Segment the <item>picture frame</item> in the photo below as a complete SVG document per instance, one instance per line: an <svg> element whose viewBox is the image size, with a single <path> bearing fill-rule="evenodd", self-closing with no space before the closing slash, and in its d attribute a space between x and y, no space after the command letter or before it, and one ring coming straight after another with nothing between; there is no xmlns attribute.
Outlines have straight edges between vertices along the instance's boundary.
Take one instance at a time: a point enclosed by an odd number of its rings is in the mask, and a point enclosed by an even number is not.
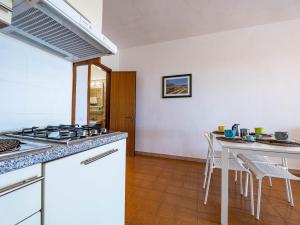
<svg viewBox="0 0 300 225"><path fill-rule="evenodd" d="M162 78L162 98L177 98L192 97L192 74L182 74L180 75L163 76Z"/></svg>

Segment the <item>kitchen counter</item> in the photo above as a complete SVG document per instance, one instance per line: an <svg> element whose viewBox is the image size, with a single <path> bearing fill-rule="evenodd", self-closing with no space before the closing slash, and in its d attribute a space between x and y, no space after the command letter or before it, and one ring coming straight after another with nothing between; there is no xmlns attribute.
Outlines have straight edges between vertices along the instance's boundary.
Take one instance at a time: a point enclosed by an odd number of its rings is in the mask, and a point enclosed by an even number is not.
<svg viewBox="0 0 300 225"><path fill-rule="evenodd" d="M0 159L0 175L14 170L19 169L30 166L35 164L48 162L54 160L91 149L127 138L127 133L119 132L112 133L97 137L87 140L83 140L83 141L68 145L64 144L48 143L52 146L49 148L40 150L32 152L26 152L7 157Z"/></svg>

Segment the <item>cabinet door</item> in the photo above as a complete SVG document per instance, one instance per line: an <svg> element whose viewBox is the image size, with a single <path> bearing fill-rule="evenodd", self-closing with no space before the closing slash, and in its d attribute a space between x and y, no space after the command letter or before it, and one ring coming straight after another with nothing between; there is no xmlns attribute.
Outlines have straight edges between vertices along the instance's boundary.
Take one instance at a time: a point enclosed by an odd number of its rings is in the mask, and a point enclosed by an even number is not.
<svg viewBox="0 0 300 225"><path fill-rule="evenodd" d="M83 17L82 19L86 20L86 22L91 23L93 27L96 32L102 33L102 16L103 4L103 0L86 0L84 1L80 0L64 0L68 3L80 13Z"/></svg>
<svg viewBox="0 0 300 225"><path fill-rule="evenodd" d="M125 193L125 139L114 143L103 146L81 153L51 162L44 165L45 178L44 187L44 225L61 225L65 224L72 225L81 225L85 224L92 225L124 225ZM108 154L110 150L117 150L110 154Z"/></svg>
<svg viewBox="0 0 300 225"><path fill-rule="evenodd" d="M33 214L41 210L42 199L41 182L41 164L36 165L16 170L0 175L0 225L14 225L27 218Z"/></svg>

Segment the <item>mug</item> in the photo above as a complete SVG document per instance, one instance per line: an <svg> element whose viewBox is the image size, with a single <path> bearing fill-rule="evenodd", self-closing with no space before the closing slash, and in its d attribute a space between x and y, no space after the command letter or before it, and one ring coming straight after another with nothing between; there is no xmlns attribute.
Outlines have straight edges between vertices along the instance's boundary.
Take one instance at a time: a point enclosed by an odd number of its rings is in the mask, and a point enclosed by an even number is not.
<svg viewBox="0 0 300 225"><path fill-rule="evenodd" d="M250 132L250 130L245 128L241 128L243 129L240 129L240 136L243 137L248 136Z"/></svg>
<svg viewBox="0 0 300 225"><path fill-rule="evenodd" d="M258 127L256 128L255 129L255 134L264 134L265 133L265 129L262 127Z"/></svg>
<svg viewBox="0 0 300 225"><path fill-rule="evenodd" d="M278 140L288 140L289 137L288 132L276 132L274 133L275 135L275 139Z"/></svg>
<svg viewBox="0 0 300 225"><path fill-rule="evenodd" d="M219 126L218 127L218 131L220 132L224 132L225 128L225 126L221 125Z"/></svg>
<svg viewBox="0 0 300 225"><path fill-rule="evenodd" d="M225 137L230 138L235 138L236 134L236 130L226 130L224 131Z"/></svg>

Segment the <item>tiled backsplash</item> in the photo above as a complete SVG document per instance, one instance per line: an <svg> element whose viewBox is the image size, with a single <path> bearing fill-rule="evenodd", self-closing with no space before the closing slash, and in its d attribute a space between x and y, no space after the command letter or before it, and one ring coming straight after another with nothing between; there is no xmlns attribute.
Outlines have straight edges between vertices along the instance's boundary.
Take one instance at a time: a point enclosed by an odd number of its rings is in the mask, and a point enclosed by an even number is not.
<svg viewBox="0 0 300 225"><path fill-rule="evenodd" d="M72 80L72 63L7 36L0 33L0 131L2 131L35 125L40 126L51 124L70 123L71 119Z"/></svg>

